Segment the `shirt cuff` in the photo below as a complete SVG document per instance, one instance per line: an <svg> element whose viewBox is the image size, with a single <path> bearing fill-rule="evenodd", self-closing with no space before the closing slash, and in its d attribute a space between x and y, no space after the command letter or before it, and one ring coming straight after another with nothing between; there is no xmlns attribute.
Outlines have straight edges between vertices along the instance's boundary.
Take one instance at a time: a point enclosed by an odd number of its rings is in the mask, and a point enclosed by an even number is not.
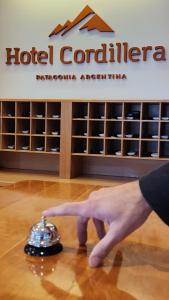
<svg viewBox="0 0 169 300"><path fill-rule="evenodd" d="M139 183L141 191L145 199L149 204L151 207L166 224L169 225L169 163L166 164L158 169L153 171L147 175L144 176L139 179Z"/></svg>

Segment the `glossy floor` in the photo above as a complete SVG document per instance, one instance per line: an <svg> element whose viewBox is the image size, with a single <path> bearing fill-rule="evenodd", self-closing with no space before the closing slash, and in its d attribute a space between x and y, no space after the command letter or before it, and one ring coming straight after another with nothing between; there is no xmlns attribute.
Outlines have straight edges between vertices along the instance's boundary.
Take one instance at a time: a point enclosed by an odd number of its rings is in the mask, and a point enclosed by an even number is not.
<svg viewBox="0 0 169 300"><path fill-rule="evenodd" d="M25 243L25 239L32 224L38 222L41 216L41 211L49 207L65 201L84 200L90 192L99 188L99 186L78 183L74 183L35 181L23 181L0 189L0 235L1 239L0 264L0 299L9 300L13 299L20 300L85 299L132 300L136 299L143 300L169 300L169 230L155 214L152 214L144 225L129 237L114 248L106 259L103 267L96 269L91 269L88 265L88 257L92 248L97 241L97 238L92 223L89 224L89 237L88 244L86 249L78 249L78 243L76 237L76 221L74 217L60 217L51 219L57 226L61 234L64 251L56 256L44 258L35 258L26 256L23 251Z"/></svg>

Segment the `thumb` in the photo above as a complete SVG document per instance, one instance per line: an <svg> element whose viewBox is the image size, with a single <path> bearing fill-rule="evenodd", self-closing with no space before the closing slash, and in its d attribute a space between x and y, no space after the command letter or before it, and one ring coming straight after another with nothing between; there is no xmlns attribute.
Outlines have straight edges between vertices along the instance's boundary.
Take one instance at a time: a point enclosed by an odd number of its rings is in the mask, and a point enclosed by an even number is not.
<svg viewBox="0 0 169 300"><path fill-rule="evenodd" d="M97 267L101 265L103 261L103 260L111 250L113 246L117 244L122 238L118 233L119 231L117 227L118 226L110 225L112 226L104 237L104 238L101 239L93 249L89 257L89 265L92 267Z"/></svg>

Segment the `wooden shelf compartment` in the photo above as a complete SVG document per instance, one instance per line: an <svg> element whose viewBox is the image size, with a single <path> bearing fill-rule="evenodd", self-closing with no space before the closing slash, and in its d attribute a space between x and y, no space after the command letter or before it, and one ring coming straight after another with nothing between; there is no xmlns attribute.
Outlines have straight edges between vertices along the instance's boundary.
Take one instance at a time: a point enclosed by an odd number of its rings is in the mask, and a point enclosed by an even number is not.
<svg viewBox="0 0 169 300"><path fill-rule="evenodd" d="M15 151L16 147L16 142L15 137L16 139L15 135L2 135L1 148L1 150Z"/></svg>
<svg viewBox="0 0 169 300"><path fill-rule="evenodd" d="M133 157L131 158L136 158L137 156L137 159L140 155L140 142L139 140L135 140L129 139L131 140L127 140L123 141L123 156L126 156L130 158Z"/></svg>
<svg viewBox="0 0 169 300"><path fill-rule="evenodd" d="M159 122L155 121L157 122L149 122L143 121L142 124L142 138L145 139L145 138L150 139L158 139L159 137Z"/></svg>
<svg viewBox="0 0 169 300"><path fill-rule="evenodd" d="M101 137L101 138L105 137L105 124L104 120L97 121L93 120L91 121L89 121L89 136L94 137Z"/></svg>
<svg viewBox="0 0 169 300"><path fill-rule="evenodd" d="M19 134L30 134L30 119L17 119L16 122L16 133Z"/></svg>
<svg viewBox="0 0 169 300"><path fill-rule="evenodd" d="M142 118L144 120L152 120L156 119L158 121L160 118L160 103L143 103Z"/></svg>
<svg viewBox="0 0 169 300"><path fill-rule="evenodd" d="M31 105L31 111L32 117L39 118L39 119L42 118L46 117L46 102L32 102Z"/></svg>
<svg viewBox="0 0 169 300"><path fill-rule="evenodd" d="M109 155L117 156L121 156L123 155L122 150L122 144L121 140L116 139L112 140L112 139L109 140L110 139L106 140L105 149L105 154L111 156Z"/></svg>
<svg viewBox="0 0 169 300"><path fill-rule="evenodd" d="M51 153L60 153L60 138L58 137L47 137L46 140L46 152Z"/></svg>
<svg viewBox="0 0 169 300"><path fill-rule="evenodd" d="M31 122L31 134L45 135L46 134L45 121L44 119L32 119Z"/></svg>
<svg viewBox="0 0 169 300"><path fill-rule="evenodd" d="M89 102L89 118L92 119L102 119L102 120L106 119L106 107L105 102L96 102L98 103L93 102Z"/></svg>
<svg viewBox="0 0 169 300"><path fill-rule="evenodd" d="M30 147L31 149L30 144L30 136L16 136L16 150L21 151L29 151L30 153Z"/></svg>
<svg viewBox="0 0 169 300"><path fill-rule="evenodd" d="M88 153L91 154L104 155L105 153L105 146L104 141L103 139L99 139L95 138L95 139L92 138L88 140Z"/></svg>
<svg viewBox="0 0 169 300"><path fill-rule="evenodd" d="M124 101L124 119L131 120L140 120L141 116L141 112L142 104L138 102L127 102L125 103Z"/></svg>
<svg viewBox="0 0 169 300"><path fill-rule="evenodd" d="M61 117L61 103L59 102L47 102L47 115L46 113L47 118L58 119L62 118Z"/></svg>
<svg viewBox="0 0 169 300"><path fill-rule="evenodd" d="M168 136L169 139L169 121L167 122L161 122L160 127L160 138L164 139L163 138L165 139L165 136Z"/></svg>
<svg viewBox="0 0 169 300"><path fill-rule="evenodd" d="M60 129L61 131L60 124L60 120L53 120L49 119L51 120L47 120L46 125L46 134L48 135L59 136L60 134Z"/></svg>
<svg viewBox="0 0 169 300"><path fill-rule="evenodd" d="M14 135L15 131L15 118L3 118L2 121L2 133L13 133Z"/></svg>
<svg viewBox="0 0 169 300"><path fill-rule="evenodd" d="M72 105L72 118L75 119L85 119L89 118L89 103L83 102L73 102Z"/></svg>
<svg viewBox="0 0 169 300"><path fill-rule="evenodd" d="M72 154L84 154L84 155L88 154L88 146L87 139L81 138L73 138L72 141Z"/></svg>
<svg viewBox="0 0 169 300"><path fill-rule="evenodd" d="M163 158L169 159L169 141L161 141L160 144L160 157Z"/></svg>
<svg viewBox="0 0 169 300"><path fill-rule="evenodd" d="M161 106L161 120L167 119L168 123L169 121L169 103L162 103Z"/></svg>
<svg viewBox="0 0 169 300"><path fill-rule="evenodd" d="M31 139L31 151L41 152L45 152L46 151L45 146L45 137L41 136L32 136Z"/></svg>
<svg viewBox="0 0 169 300"><path fill-rule="evenodd" d="M123 119L123 112L124 108L123 107L123 103L120 103L116 102L118 103L114 102L116 103L106 103L106 119L110 119L114 120Z"/></svg>
<svg viewBox="0 0 169 300"><path fill-rule="evenodd" d="M106 137L121 138L123 137L123 131L122 122L116 121L107 121L106 124Z"/></svg>
<svg viewBox="0 0 169 300"><path fill-rule="evenodd" d="M147 157L156 159L159 158L159 142L157 141L141 141L141 157Z"/></svg>
<svg viewBox="0 0 169 300"><path fill-rule="evenodd" d="M88 136L88 124L87 120L83 119L85 120L73 120L72 125L72 136Z"/></svg>
<svg viewBox="0 0 169 300"><path fill-rule="evenodd" d="M12 101L4 101L6 102L2 102L2 116L5 117L15 117L16 113L16 103Z"/></svg>
<svg viewBox="0 0 169 300"><path fill-rule="evenodd" d="M131 122L127 120L125 120L124 123L124 132L123 134L124 138L140 138L140 123L139 121L133 122Z"/></svg>
<svg viewBox="0 0 169 300"><path fill-rule="evenodd" d="M17 105L16 109L17 113L16 111L16 116L20 118L30 118L31 114L31 103L29 102L21 102L19 101L15 104Z"/></svg>

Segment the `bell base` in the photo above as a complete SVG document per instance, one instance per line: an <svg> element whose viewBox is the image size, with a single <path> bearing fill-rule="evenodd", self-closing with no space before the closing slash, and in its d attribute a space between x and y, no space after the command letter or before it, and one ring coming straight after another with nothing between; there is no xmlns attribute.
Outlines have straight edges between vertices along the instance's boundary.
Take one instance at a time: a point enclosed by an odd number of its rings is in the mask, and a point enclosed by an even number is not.
<svg viewBox="0 0 169 300"><path fill-rule="evenodd" d="M30 245L29 244L25 245L24 250L25 253L30 256L49 256L54 255L60 253L63 249L63 248L62 244L58 243L57 244L49 247L37 247Z"/></svg>

